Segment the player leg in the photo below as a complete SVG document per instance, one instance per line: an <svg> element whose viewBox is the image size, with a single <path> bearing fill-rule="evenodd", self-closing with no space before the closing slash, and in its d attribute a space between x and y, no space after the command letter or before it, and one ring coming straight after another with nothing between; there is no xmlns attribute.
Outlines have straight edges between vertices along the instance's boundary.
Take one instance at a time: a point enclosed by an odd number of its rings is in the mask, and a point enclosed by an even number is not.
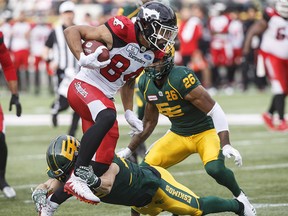
<svg viewBox="0 0 288 216"><path fill-rule="evenodd" d="M80 118L80 116L75 112L73 112L72 117L72 121L69 129L68 134L72 136L75 136L76 130L77 132L78 125Z"/></svg>
<svg viewBox="0 0 288 216"><path fill-rule="evenodd" d="M241 202L245 205L245 210L248 215L256 215L256 211L244 193L239 186L236 180L234 173L230 169L226 167L224 161L224 157L220 148L220 141L215 129L212 129L201 133L195 136L195 141L197 145L198 152L204 165L206 172L213 178L214 178L217 183L225 187L230 190L236 199Z"/></svg>
<svg viewBox="0 0 288 216"><path fill-rule="evenodd" d="M75 170L71 175L65 185L65 190L77 197L81 200L95 204L99 202L99 198L94 195L89 188L89 184L88 179L83 179L77 176L77 172L85 172L93 156L99 147L103 139L110 129L115 125L116 117L116 109L113 101L108 98L98 89L88 84L78 80L74 80L70 85L68 92L68 100L70 105L80 116L82 120L84 119L90 123L91 127L89 129L87 125L83 125L84 133L81 140L81 147L75 165ZM87 177L89 175L96 175L93 173L87 173ZM109 152L106 154L110 156ZM114 155L114 148L113 153Z"/></svg>
<svg viewBox="0 0 288 216"><path fill-rule="evenodd" d="M205 215L211 213L225 212L228 211L233 212L237 214L243 211L244 207L241 203L234 199L224 199L217 197L212 197L214 196L200 198L189 189L175 180L171 174L166 170L160 167L155 167L161 175L161 179L160 186L153 198L151 202L144 208L132 208L140 213L144 214L155 215L163 211L167 211L179 215L192 215L196 216Z"/></svg>
<svg viewBox="0 0 288 216"><path fill-rule="evenodd" d="M159 139L149 147L146 155L142 164L147 164L155 166L159 166L165 168L171 167L172 166L180 162L186 158L190 155L196 152L196 149L193 149L193 144L188 145L188 140L190 141L189 137L186 137L180 136L170 131L168 131L164 136Z"/></svg>
<svg viewBox="0 0 288 216"><path fill-rule="evenodd" d="M0 104L0 190L2 190L4 194L7 198L13 198L17 195L16 194L15 190L11 187L10 187L5 178L6 169L8 153L8 150L5 137L4 128L4 118L2 108Z"/></svg>
<svg viewBox="0 0 288 216"><path fill-rule="evenodd" d="M288 130L288 125L284 118L285 108L285 99L288 92L288 72L287 74L288 61L280 59L274 56L269 56L267 66L268 72L271 78L271 86L273 94L274 94L273 99L273 105L275 110L274 111L278 113L279 117L280 123L276 129L280 131L284 131Z"/></svg>

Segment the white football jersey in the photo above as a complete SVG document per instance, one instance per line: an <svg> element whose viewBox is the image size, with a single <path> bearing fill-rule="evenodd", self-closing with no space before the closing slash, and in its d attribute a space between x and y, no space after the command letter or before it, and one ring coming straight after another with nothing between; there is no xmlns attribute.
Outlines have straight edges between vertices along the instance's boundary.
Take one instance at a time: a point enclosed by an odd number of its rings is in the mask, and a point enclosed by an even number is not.
<svg viewBox="0 0 288 216"><path fill-rule="evenodd" d="M27 22L16 22L12 27L12 33L11 38L12 36L11 46L11 50L13 51L26 50L30 48L29 39L28 37L31 29L31 25Z"/></svg>
<svg viewBox="0 0 288 216"><path fill-rule="evenodd" d="M273 55L279 58L286 59L288 59L288 20L286 20L279 15L277 14L275 10L271 8L267 8L265 11L264 17L267 21L268 23L268 27L263 34L260 49L265 52Z"/></svg>
<svg viewBox="0 0 288 216"><path fill-rule="evenodd" d="M82 67L76 78L96 87L102 91L108 98L112 98L117 92L129 79L137 77L142 71L146 67L153 63L155 57L159 58L162 52L158 51L154 52L150 50L146 50L144 47L140 47L139 43L138 43L134 25L131 20L126 17L122 16L115 16L108 20L105 24L111 32L113 39L113 48L109 51L110 55L111 63L105 67L100 69L94 70Z"/></svg>

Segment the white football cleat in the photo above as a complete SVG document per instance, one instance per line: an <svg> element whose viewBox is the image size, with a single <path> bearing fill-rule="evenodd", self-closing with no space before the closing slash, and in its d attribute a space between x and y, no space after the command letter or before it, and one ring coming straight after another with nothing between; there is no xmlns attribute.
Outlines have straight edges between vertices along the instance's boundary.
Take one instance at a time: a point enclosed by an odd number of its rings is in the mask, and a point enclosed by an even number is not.
<svg viewBox="0 0 288 216"><path fill-rule="evenodd" d="M244 215L247 216L256 216L256 210L253 206L249 201L247 196L245 195L243 191L241 191L240 195L237 197L236 198L238 201L244 204Z"/></svg>
<svg viewBox="0 0 288 216"><path fill-rule="evenodd" d="M2 190L6 198L10 198L8 199L15 198L16 197L16 193L14 189L12 187L8 186L7 186L2 189L4 190Z"/></svg>
<svg viewBox="0 0 288 216"><path fill-rule="evenodd" d="M75 196L76 197L81 201L92 204L97 204L101 201L100 200L96 195L95 196L88 186L86 181L83 179L79 177L75 176L74 171L72 171L72 173L70 177L65 184L64 189L64 191Z"/></svg>
<svg viewBox="0 0 288 216"><path fill-rule="evenodd" d="M47 202L46 205L41 207L41 209L39 213L39 216L53 216L55 211L56 211L59 205L59 204L56 203L51 201L51 199L50 201L52 195L51 195L47 198Z"/></svg>

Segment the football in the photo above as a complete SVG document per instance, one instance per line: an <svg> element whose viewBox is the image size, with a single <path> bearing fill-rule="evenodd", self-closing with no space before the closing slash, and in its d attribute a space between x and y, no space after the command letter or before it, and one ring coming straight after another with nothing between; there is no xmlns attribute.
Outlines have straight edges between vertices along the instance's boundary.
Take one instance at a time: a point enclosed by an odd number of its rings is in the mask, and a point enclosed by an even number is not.
<svg viewBox="0 0 288 216"><path fill-rule="evenodd" d="M95 52L95 51L99 46L103 46L106 47L102 49L102 53L98 56L98 61L102 62L108 60L110 56L109 55L109 51L106 46L102 43L98 41L92 40L88 40L90 41L85 41L82 45L83 50L85 55L90 55L90 54Z"/></svg>

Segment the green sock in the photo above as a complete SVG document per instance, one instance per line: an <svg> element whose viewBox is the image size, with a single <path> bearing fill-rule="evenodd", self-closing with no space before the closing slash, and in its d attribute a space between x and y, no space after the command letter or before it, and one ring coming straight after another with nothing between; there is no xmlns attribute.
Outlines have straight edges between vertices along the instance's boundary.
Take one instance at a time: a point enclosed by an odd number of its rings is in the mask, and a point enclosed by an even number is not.
<svg viewBox="0 0 288 216"><path fill-rule="evenodd" d="M212 213L227 212L231 212L238 213L241 209L239 208L244 208L234 199L225 199L213 196L209 196L205 197L199 198L200 205L200 209L203 211L203 215L209 214Z"/></svg>

